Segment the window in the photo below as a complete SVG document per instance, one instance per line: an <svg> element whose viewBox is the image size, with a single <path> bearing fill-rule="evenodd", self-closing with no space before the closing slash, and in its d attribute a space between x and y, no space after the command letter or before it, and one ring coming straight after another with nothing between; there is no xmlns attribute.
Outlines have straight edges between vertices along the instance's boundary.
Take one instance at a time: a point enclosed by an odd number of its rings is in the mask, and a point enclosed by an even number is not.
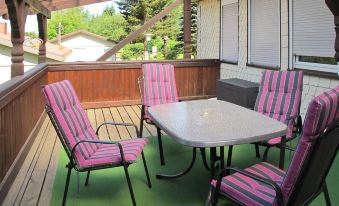
<svg viewBox="0 0 339 206"><path fill-rule="evenodd" d="M238 61L238 28L239 24L238 19L238 1L228 1L227 4L222 5L222 25L221 46L222 44L221 53L221 61L223 61L233 63L237 63Z"/></svg>
<svg viewBox="0 0 339 206"><path fill-rule="evenodd" d="M292 35L292 50L290 58L291 58L293 67L303 69L320 71L333 73L337 73L339 68L337 62L333 57L335 53L334 47L335 35L333 20L333 16L323 0L313 0L311 4L308 0L302 0L294 1L290 1L292 12L292 28L290 28Z"/></svg>
<svg viewBox="0 0 339 206"><path fill-rule="evenodd" d="M248 49L249 53L248 58L248 63L251 65L255 65L268 67L279 68L280 66L280 5L279 0L249 0L249 10L248 8L249 16L248 20L249 28L249 38Z"/></svg>

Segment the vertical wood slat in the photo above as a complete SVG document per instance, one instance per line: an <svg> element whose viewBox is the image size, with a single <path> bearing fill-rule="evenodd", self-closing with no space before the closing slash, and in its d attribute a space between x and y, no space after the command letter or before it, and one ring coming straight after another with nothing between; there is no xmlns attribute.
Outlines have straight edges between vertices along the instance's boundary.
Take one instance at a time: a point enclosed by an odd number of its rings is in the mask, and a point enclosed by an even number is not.
<svg viewBox="0 0 339 206"><path fill-rule="evenodd" d="M47 73L39 73L45 68L38 68L34 70L35 73L29 73L11 80L13 84L11 82L1 85L0 90L0 142L1 146L0 153L0 204L3 196L5 195L19 170L25 156L35 137L32 132L43 112L43 101L40 89L40 86L47 83ZM29 139L31 133L33 136Z"/></svg>
<svg viewBox="0 0 339 206"><path fill-rule="evenodd" d="M137 78L141 76L141 66L143 62L129 62L126 63L86 64L77 63L67 64L51 64L48 68L48 73L49 83L51 83L67 79L71 81L84 107L89 108L105 107L140 104L140 96L137 82ZM170 63L174 64L179 97L183 99L187 99L208 98L216 95L216 82L220 77L220 65L218 61L212 60L184 60L182 61L167 61L161 63Z"/></svg>

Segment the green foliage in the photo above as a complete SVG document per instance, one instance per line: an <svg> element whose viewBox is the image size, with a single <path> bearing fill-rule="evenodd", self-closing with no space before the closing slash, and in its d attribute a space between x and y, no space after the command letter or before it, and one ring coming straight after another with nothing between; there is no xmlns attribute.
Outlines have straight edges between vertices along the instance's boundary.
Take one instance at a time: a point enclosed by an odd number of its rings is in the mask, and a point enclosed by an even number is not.
<svg viewBox="0 0 339 206"><path fill-rule="evenodd" d="M89 31L106 37L116 42L118 42L124 38L127 34L125 30L124 31L124 26L126 22L122 15L116 13L114 7L112 6L110 7L106 7L103 12L103 14L98 16L94 16L89 22L90 27L87 27Z"/></svg>
<svg viewBox="0 0 339 206"><path fill-rule="evenodd" d="M25 35L31 38L37 38L38 36L38 34L33 31L31 32L26 32Z"/></svg>
<svg viewBox="0 0 339 206"><path fill-rule="evenodd" d="M144 44L142 43L136 43L134 44L129 44L124 47L121 53L121 58L124 60L134 60L143 59L144 53Z"/></svg>
<svg viewBox="0 0 339 206"><path fill-rule="evenodd" d="M70 33L75 31L79 29L86 29L88 28L88 24L89 14L86 10L81 7L77 7L79 8L74 8L61 11L53 12L52 14L52 18L49 20L48 25L48 38L51 39L56 38L58 34L58 28L60 22L62 26L61 33L62 35Z"/></svg>
<svg viewBox="0 0 339 206"><path fill-rule="evenodd" d="M120 0L116 3L118 3L120 11L124 17L127 23L125 27L126 32L130 33L130 32L135 30L142 25L147 21L157 14L161 12L166 6L173 2L173 0L138 0L140 1L134 0ZM151 28L148 32L152 33L155 36L161 36L159 37L167 36L173 39L177 36L180 31L179 19L182 14L182 8L178 8L172 12L166 17L159 21L156 25ZM143 37L137 40L139 42L143 41Z"/></svg>

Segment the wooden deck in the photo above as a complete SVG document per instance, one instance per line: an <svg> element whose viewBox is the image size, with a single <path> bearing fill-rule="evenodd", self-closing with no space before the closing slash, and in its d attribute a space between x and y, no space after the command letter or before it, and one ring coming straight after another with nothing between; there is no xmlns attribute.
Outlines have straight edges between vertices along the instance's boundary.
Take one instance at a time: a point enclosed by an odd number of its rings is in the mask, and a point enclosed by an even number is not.
<svg viewBox="0 0 339 206"><path fill-rule="evenodd" d="M61 145L58 139L55 131L47 116L44 122L20 171L2 205L48 205L52 194L53 186ZM98 127L97 126L104 122L110 121L119 122L132 122L139 127L141 109L140 106L123 106L121 107L116 107L96 109L91 109L87 110L87 114L94 129ZM132 128L109 126L100 130L99 135L101 139L124 139L137 136ZM156 129L151 125L144 124L144 136L156 135Z"/></svg>

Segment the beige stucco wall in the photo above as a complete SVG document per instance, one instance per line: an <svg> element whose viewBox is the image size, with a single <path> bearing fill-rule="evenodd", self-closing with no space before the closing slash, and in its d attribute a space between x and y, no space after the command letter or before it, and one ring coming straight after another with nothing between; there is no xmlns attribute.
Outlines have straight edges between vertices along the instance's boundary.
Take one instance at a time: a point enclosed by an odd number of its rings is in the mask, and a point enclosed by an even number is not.
<svg viewBox="0 0 339 206"><path fill-rule="evenodd" d="M198 32L198 46L197 57L201 59L206 58L219 58L219 48L220 40L219 36L220 26L220 0L202 0L199 4L199 13L198 18L199 23ZM221 79L232 78L240 78L259 83L261 75L261 69L246 66L247 60L247 25L248 4L247 0L239 0L239 56L238 65L235 65L223 63L221 65ZM305 75L304 80L303 92L301 110L303 116L306 112L308 105L312 98L325 90L333 87L339 84L339 80L326 78L315 76ZM282 70L286 70L289 66L288 48L289 44L288 11L288 0L281 0L281 66ZM229 0L221 0L221 4L226 2ZM218 30L218 34L214 33Z"/></svg>

